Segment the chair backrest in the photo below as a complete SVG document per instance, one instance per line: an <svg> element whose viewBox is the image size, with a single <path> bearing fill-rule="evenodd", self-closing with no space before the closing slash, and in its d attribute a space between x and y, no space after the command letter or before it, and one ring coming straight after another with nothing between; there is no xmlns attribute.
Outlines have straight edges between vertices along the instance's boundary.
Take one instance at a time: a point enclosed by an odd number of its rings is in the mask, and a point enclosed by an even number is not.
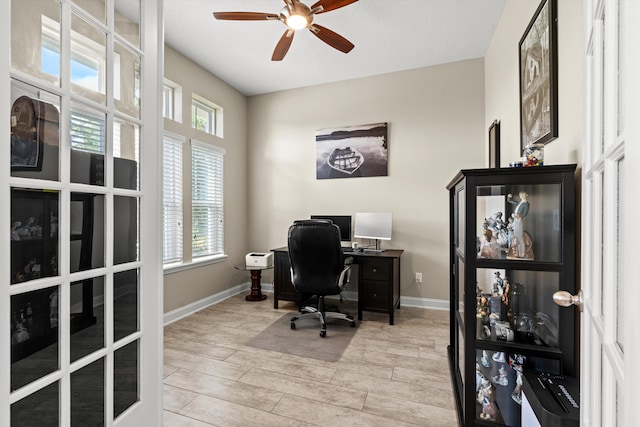
<svg viewBox="0 0 640 427"><path fill-rule="evenodd" d="M288 234L288 250L292 274L292 283L298 292L325 295L340 294L339 280L340 275L344 267L344 255L341 247L340 232L339 227L328 220L303 220L294 222L290 227Z"/></svg>

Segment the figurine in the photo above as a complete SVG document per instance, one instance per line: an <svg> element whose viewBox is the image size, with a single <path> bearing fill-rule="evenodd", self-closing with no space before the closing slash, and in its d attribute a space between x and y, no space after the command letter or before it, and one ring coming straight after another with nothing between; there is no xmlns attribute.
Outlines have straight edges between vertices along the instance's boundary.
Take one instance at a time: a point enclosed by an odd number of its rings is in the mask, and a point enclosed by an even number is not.
<svg viewBox="0 0 640 427"><path fill-rule="evenodd" d="M480 419L486 420L495 421L496 416L497 412L497 408L495 402L495 391L493 386L487 378L483 378L482 383L477 395L477 400L482 406L482 411L479 415Z"/></svg>
<svg viewBox="0 0 640 427"><path fill-rule="evenodd" d="M493 236L493 232L487 227L483 227L483 236L480 242L480 250L478 254L478 258L485 258L494 259L499 258L499 252L500 248L496 240Z"/></svg>
<svg viewBox="0 0 640 427"><path fill-rule="evenodd" d="M483 349L482 353L481 362L484 367L491 367L491 364L489 360L489 356L487 351Z"/></svg>
<svg viewBox="0 0 640 427"><path fill-rule="evenodd" d="M19 227L20 229L21 223L20 221L16 221L12 224L11 231L11 240L18 241L16 240L20 240L20 236L18 232Z"/></svg>
<svg viewBox="0 0 640 427"><path fill-rule="evenodd" d="M504 292L503 284L503 280L499 271L497 271L494 273L496 280L493 285L492 292L493 296L502 296Z"/></svg>
<svg viewBox="0 0 640 427"><path fill-rule="evenodd" d="M528 195L524 190L519 193L520 202L513 201L513 194L507 194L507 201L515 206L513 214L513 236L510 245L508 256L510 258L533 259L532 241L528 233L525 232L523 220L527 216L530 205L528 201Z"/></svg>
<svg viewBox="0 0 640 427"><path fill-rule="evenodd" d="M521 355L515 354L509 356L509 363L511 367L516 373L516 384L511 394L511 398L518 404L522 404L522 396L521 398L523 381L522 377L523 373L523 365L526 359Z"/></svg>
<svg viewBox="0 0 640 427"><path fill-rule="evenodd" d="M505 365L502 365L499 370L499 375L492 378L492 382L497 385L504 386L508 385L508 382L507 371L504 366Z"/></svg>

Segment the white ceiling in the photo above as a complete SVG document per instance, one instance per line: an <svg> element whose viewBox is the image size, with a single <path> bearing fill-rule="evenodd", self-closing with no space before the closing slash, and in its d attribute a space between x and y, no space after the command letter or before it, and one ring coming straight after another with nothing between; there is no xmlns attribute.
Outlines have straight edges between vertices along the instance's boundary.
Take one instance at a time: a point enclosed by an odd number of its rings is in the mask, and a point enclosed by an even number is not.
<svg viewBox="0 0 640 427"><path fill-rule="evenodd" d="M214 19L212 13L222 11L264 12L278 14L284 5L284 0L164 0L165 30L165 42L247 96L428 66L484 56L492 37L506 0L360 0L348 6L315 16L314 22L338 33L353 43L356 47L348 54L335 50L306 30L296 32L291 48L282 62L271 62L272 52L286 28L280 21L222 21ZM310 7L317 0L302 0Z"/></svg>

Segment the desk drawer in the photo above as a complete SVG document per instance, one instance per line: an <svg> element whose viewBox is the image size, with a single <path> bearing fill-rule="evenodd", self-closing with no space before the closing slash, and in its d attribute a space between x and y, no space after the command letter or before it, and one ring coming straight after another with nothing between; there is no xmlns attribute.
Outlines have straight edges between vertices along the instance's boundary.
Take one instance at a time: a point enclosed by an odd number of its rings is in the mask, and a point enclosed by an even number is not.
<svg viewBox="0 0 640 427"><path fill-rule="evenodd" d="M385 282L376 282L366 281L362 283L360 295L364 307L385 309L390 305L389 296L389 285Z"/></svg>
<svg viewBox="0 0 640 427"><path fill-rule="evenodd" d="M361 261L359 267L362 278L368 280L389 280L390 274L392 268L392 264L389 260L381 259L367 259Z"/></svg>

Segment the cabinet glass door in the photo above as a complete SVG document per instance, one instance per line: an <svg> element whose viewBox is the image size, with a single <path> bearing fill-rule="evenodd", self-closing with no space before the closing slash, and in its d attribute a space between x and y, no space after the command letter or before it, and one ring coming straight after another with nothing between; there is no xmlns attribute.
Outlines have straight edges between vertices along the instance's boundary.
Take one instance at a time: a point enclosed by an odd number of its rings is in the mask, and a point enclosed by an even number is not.
<svg viewBox="0 0 640 427"><path fill-rule="evenodd" d="M478 187L477 208L477 234L479 238L478 258L487 259L505 259L519 261L562 262L562 225L560 220L562 205L562 184L528 184L503 186L486 186Z"/></svg>

